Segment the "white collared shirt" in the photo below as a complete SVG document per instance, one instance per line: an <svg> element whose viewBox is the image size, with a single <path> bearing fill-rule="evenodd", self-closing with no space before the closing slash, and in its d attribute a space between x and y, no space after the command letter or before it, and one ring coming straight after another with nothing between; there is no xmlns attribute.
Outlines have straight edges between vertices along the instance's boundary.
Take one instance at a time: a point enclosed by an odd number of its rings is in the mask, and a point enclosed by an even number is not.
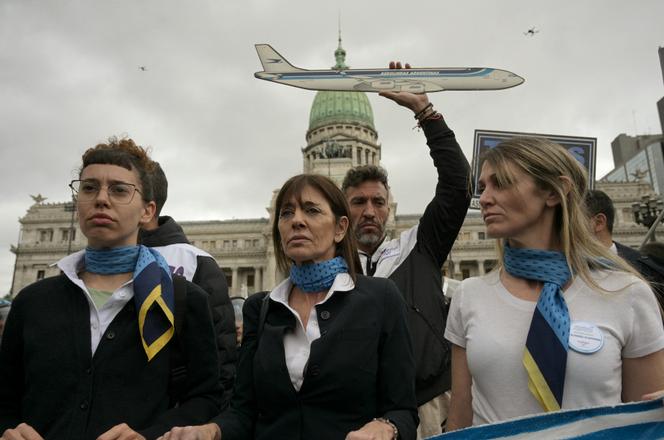
<svg viewBox="0 0 664 440"><path fill-rule="evenodd" d="M83 291L89 303L90 315L91 352L93 356L103 335L110 324L126 304L134 296L133 285L133 280L129 280L113 292L113 293L106 303L99 310L95 305L93 300L88 290L83 281L79 278L78 273L84 269L84 256L85 250L81 250L66 257L58 261L57 265L69 279Z"/></svg>
<svg viewBox="0 0 664 440"><path fill-rule="evenodd" d="M618 250L616 245L613 241L609 249L612 252L616 255L618 255Z"/></svg>
<svg viewBox="0 0 664 440"><path fill-rule="evenodd" d="M302 385L304 376L304 370L310 355L311 343L321 337L315 305L311 308L306 328L304 326L297 312L289 306L288 299L292 288L292 284L289 278L279 284L270 294L270 299L284 305L296 318L295 332L284 334L284 345L285 359L291 381L295 390L299 391ZM336 292L346 292L351 290L356 286L348 273L341 273L336 275L335 279L326 296L319 304L325 303Z"/></svg>

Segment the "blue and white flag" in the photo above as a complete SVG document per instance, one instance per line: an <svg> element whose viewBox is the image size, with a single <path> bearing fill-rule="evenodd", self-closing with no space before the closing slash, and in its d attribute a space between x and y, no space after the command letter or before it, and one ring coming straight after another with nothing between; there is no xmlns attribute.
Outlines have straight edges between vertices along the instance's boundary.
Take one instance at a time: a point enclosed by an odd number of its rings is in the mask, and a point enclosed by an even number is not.
<svg viewBox="0 0 664 440"><path fill-rule="evenodd" d="M664 439L664 399L650 401L584 409L561 411L514 419L498 423L478 426L431 437L428 440L481 439L581 439L585 440L628 439Z"/></svg>

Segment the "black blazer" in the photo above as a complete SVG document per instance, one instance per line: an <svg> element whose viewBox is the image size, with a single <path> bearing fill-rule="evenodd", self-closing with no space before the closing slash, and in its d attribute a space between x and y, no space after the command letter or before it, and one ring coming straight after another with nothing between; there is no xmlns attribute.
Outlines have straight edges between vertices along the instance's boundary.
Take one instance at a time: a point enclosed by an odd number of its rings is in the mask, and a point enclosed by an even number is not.
<svg viewBox="0 0 664 440"><path fill-rule="evenodd" d="M297 319L282 304L269 300L269 308L260 340L257 340L257 329L263 294L251 296L244 304L244 337L240 352L238 371L231 407L213 421L220 426L224 440L245 439L343 439L349 431L358 429L376 417L386 417L397 426L401 439L415 439L418 421L414 387L415 371L404 300L391 280L358 276L355 288L347 292L337 292L324 304L315 306L322 337L313 342L301 389L297 392L292 385L285 361L283 338L285 333L294 331Z"/></svg>
<svg viewBox="0 0 664 440"><path fill-rule="evenodd" d="M154 439L176 426L204 423L218 413L221 395L217 354L207 295L198 287L188 282L183 344L187 361L188 382L179 407L169 409L170 343L148 363L139 335L137 317L133 299L128 302L109 325L95 353L91 354L90 311L85 294L63 274L39 281L23 289L13 302L0 350L0 433L23 422L28 423L46 439L86 440L96 438L115 425L124 422L148 439Z"/></svg>

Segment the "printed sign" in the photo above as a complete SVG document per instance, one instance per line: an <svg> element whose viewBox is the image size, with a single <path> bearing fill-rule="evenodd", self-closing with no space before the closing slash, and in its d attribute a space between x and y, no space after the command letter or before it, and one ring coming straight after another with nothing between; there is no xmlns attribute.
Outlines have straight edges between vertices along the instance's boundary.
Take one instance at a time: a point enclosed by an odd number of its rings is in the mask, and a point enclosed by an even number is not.
<svg viewBox="0 0 664 440"><path fill-rule="evenodd" d="M521 136L541 137L561 145L567 149L581 164L586 170L588 174L590 188L594 188L596 153L596 138L553 135L530 133L513 132L480 130L475 130L472 166L474 190L473 199L471 202L471 208L479 209L479 194L477 191L477 185L481 169L481 158L483 153L496 146L501 142L514 137Z"/></svg>

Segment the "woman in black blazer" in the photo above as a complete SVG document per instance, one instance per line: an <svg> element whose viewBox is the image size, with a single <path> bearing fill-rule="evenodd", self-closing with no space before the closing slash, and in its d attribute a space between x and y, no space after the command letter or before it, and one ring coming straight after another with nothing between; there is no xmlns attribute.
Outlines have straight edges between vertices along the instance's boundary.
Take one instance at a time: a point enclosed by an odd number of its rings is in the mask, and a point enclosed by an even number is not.
<svg viewBox="0 0 664 440"><path fill-rule="evenodd" d="M274 251L279 269L291 275L268 294L260 293L249 298L244 305L244 334L234 393L230 408L207 425L172 429L163 439L366 439L414 439L418 422L414 389L414 364L406 320L406 307L395 285L389 280L358 275L359 261L354 240L349 227L349 209L344 195L330 179L316 175L299 175L288 180L281 189L276 200L273 234Z"/></svg>

